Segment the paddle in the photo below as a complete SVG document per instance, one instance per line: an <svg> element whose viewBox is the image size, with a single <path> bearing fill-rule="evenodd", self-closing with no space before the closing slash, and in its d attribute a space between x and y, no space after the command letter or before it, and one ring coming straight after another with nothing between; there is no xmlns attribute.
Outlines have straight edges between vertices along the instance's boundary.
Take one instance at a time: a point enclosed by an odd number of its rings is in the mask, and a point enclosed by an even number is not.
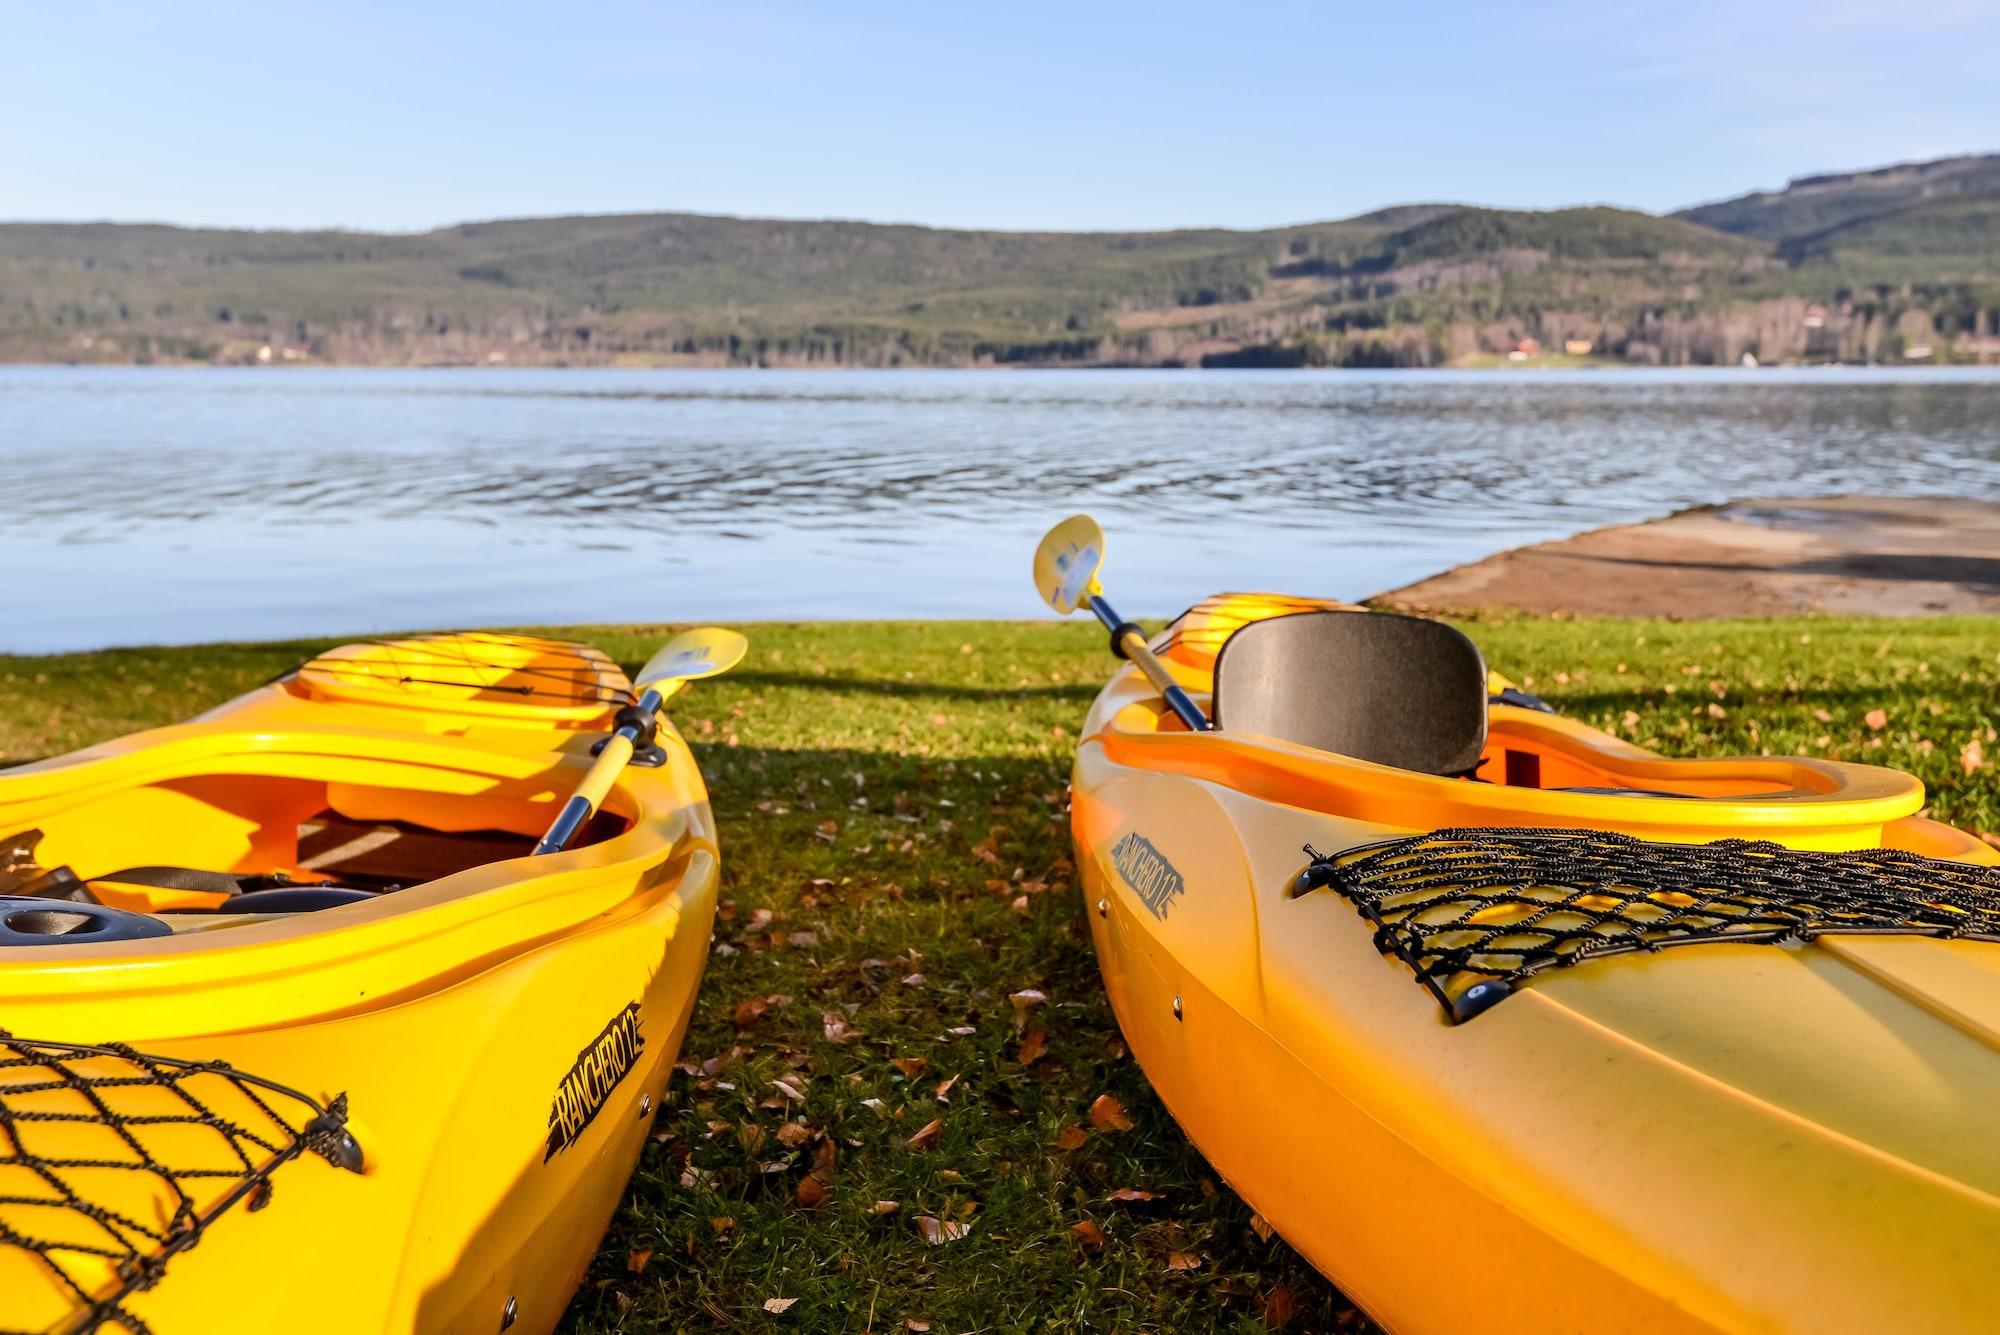
<svg viewBox="0 0 2000 1335"><path fill-rule="evenodd" d="M690 630L674 637L647 662L635 679L634 688L639 694L633 704L618 711L616 728L534 851L533 856L560 852L596 810L616 777L638 751L651 744L658 726L658 713L664 702L691 681L716 676L737 665L747 650L747 639L735 631L713 627Z"/></svg>
<svg viewBox="0 0 2000 1335"><path fill-rule="evenodd" d="M1205 714L1152 653L1140 628L1120 617L1103 596L1099 577L1106 545L1103 530L1093 517L1079 514L1056 524L1041 540L1034 559L1034 577L1038 592L1053 610L1066 616L1086 606L1111 633L1112 652L1136 664L1190 731L1207 731L1212 726Z"/></svg>

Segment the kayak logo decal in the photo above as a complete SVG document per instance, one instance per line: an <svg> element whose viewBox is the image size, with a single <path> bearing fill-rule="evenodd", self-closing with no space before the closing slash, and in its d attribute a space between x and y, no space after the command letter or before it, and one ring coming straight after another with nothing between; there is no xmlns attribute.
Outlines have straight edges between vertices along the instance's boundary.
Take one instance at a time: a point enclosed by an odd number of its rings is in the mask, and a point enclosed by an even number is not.
<svg viewBox="0 0 2000 1335"><path fill-rule="evenodd" d="M1185 882L1181 874L1143 835L1129 831L1113 848L1111 854L1113 865L1121 877L1156 918L1165 920L1172 904L1185 890Z"/></svg>
<svg viewBox="0 0 2000 1335"><path fill-rule="evenodd" d="M617 1014L583 1050L559 1082L548 1116L548 1137L544 1163L576 1142L605 1105L614 1089L635 1066L645 1043L640 1031L639 1004L633 1001Z"/></svg>

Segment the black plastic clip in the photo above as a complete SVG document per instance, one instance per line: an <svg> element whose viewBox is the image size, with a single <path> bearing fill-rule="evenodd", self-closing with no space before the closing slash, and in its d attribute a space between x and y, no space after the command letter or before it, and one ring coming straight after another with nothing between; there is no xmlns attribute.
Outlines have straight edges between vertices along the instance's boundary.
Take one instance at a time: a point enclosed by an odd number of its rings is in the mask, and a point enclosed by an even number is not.
<svg viewBox="0 0 2000 1335"><path fill-rule="evenodd" d="M1114 655L1122 659L1128 658L1123 642L1128 633L1136 635L1143 644L1146 639L1143 629L1136 622L1122 621L1111 629L1110 634L1111 649Z"/></svg>
<svg viewBox="0 0 2000 1335"><path fill-rule="evenodd" d="M667 758L665 750L656 744L659 722L657 713L640 709L635 705L627 705L620 709L614 717L614 733L629 730L633 736L633 754L629 763L636 766L656 768L665 764ZM592 756L600 754L611 738L605 737L597 741L591 748Z"/></svg>

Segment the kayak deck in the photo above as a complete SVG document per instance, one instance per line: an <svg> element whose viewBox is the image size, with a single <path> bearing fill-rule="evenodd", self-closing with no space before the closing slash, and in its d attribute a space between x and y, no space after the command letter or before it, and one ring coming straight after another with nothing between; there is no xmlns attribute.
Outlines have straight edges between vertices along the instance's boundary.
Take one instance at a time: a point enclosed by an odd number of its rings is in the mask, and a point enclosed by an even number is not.
<svg viewBox="0 0 2000 1335"><path fill-rule="evenodd" d="M582 838L559 854L524 856L590 764L592 737L630 697L623 674L600 654L556 641L424 640L418 655L484 661L456 688L387 678L416 666L406 645L338 651L201 717L0 774L0 840L16 854L0 876L69 869L82 895L33 901L47 941L0 953L0 1260L0 1329L67 1330L103 1301L154 1331L421 1329L551 1330L616 1206L679 1048L705 960L719 881L715 834L700 773L682 738L663 720L652 762L625 768ZM127 938L66 932L64 918L119 912L169 930ZM358 1164L336 1162L319 1117L344 1114ZM325 1264L364 1236L379 1265ZM534 690L571 667L552 697L507 697L525 673ZM158 1264L158 1282L126 1291L128 1278ZM210 1118L254 1135L217 1134Z"/></svg>
<svg viewBox="0 0 2000 1335"><path fill-rule="evenodd" d="M1209 1161L1266 1220L1382 1323L1394 1329L1989 1330L1993 1287L1982 1259L2000 1249L2000 1146L1990 1134L1990 1109L2000 1102L2000 945L1954 936L1958 922L1925 923L1931 935L1771 933L1771 938L1606 953L1531 974L1503 1002L1455 1025L1397 947L1392 901L1371 918L1333 884L1300 879L1313 866L1448 836L1478 847L1518 839L1615 838L1633 882L1690 847L1736 840L1814 865L1896 865L1909 853L1940 860L1922 868L1989 888L1996 850L1924 816L1922 784L1895 771L1798 757L1669 761L1526 703L1492 702L1474 778L1403 770L1248 732L1189 733L1135 668L1121 670L1087 716L1073 779L1073 833L1099 961L1119 1024L1154 1088ZM1481 882L1481 867L1433 863L1440 899L1424 926L1449 947L1522 946L1522 926L1580 929L1643 896L1643 884L1601 901L1543 870L1493 870L1490 899L1449 893ZM1177 682L1211 710L1217 652L1246 620L1324 605L1224 598L1205 604L1154 642ZM1373 889L1422 888L1390 868ZM1662 886L1666 908L1700 900Z"/></svg>

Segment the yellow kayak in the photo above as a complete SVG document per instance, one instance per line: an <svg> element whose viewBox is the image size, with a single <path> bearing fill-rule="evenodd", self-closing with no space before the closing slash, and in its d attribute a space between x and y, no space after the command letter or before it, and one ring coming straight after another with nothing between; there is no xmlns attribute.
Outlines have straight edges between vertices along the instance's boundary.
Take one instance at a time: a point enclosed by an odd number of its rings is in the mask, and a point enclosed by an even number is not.
<svg viewBox="0 0 2000 1335"><path fill-rule="evenodd" d="M1218 596L1150 642L1153 658L1192 705L1171 708L1143 663L1121 669L1088 712L1073 778L1073 833L1103 975L1130 1049L1185 1132L1248 1203L1372 1316L1393 1331L1990 1331L2000 1326L2000 874L1994 849L1925 817L1921 783L1883 768L1792 757L1669 761L1554 713L1486 668L1469 640L1439 623L1272 596ZM1088 523L1036 571L1058 611L1084 606L1102 535Z"/></svg>
<svg viewBox="0 0 2000 1335"><path fill-rule="evenodd" d="M717 891L717 843L701 776L682 739L663 721L563 852L528 856L633 703L632 683L606 657L584 646L529 637L462 634L350 646L197 718L0 774L0 1331L216 1332L549 1331L557 1322L620 1198L680 1044L705 958Z"/></svg>

